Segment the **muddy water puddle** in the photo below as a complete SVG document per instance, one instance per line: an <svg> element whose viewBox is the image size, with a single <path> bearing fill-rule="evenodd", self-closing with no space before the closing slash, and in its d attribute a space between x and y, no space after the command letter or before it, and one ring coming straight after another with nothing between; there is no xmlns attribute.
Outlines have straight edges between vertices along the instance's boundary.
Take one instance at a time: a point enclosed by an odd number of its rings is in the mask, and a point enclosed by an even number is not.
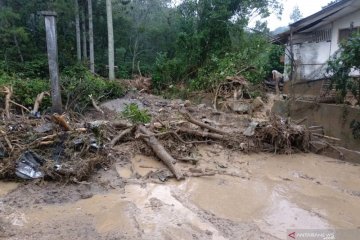
<svg viewBox="0 0 360 240"><path fill-rule="evenodd" d="M16 189L19 185L18 183L8 182L0 182L0 197L4 196L10 192Z"/></svg>
<svg viewBox="0 0 360 240"><path fill-rule="evenodd" d="M240 154L215 153L212 157L204 153L209 152L206 148L199 151L201 157L200 167L225 168L229 171L246 174L246 178L221 175L198 178L189 178L182 182L170 181L165 184L150 183L137 185L129 184L122 189L114 190L105 194L96 194L91 198L71 203L55 205L42 205L38 208L30 208L22 212L25 218L23 229L27 231L36 228L50 226L63 226L69 222L75 222L76 229L90 227L101 238L111 237L127 239L240 239L244 238L255 239L261 235L266 239L286 239L286 230L290 228L313 229L356 229L360 227L360 167L313 154L303 154L288 156L278 156L267 154L244 155ZM117 172L124 178L131 178L136 172L143 177L150 170L163 168L162 164L155 159L139 155L133 159L131 166L116 167ZM245 237L237 238L238 233L249 232Z"/></svg>

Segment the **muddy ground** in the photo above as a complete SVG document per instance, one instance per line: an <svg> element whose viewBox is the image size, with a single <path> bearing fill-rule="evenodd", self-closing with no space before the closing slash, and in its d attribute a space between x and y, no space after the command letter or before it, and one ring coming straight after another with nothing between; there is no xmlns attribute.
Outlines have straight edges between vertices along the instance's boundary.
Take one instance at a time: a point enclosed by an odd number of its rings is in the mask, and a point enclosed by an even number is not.
<svg viewBox="0 0 360 240"><path fill-rule="evenodd" d="M43 182L33 183L12 183L0 182L0 212L1 220L0 237L6 239L286 239L286 230L290 228L335 229L360 229L360 166L355 165L312 154L302 154L277 156L270 154L251 154L231 153L219 146L210 146L204 145L197 148L200 160L200 166L212 169L225 169L226 173L208 177L190 178L180 182L172 181L162 184L153 183L140 178L152 170L165 168L159 161L151 157L140 155L134 156L131 162L125 165L121 161L106 171L102 170L88 183L76 185L64 185Z"/></svg>
<svg viewBox="0 0 360 240"><path fill-rule="evenodd" d="M115 146L118 153L113 164L109 167L102 167L88 180L77 184L57 183L40 180L31 182L0 182L0 239L205 239L287 239L286 229L360 229L360 166L313 154L276 155L269 153L255 153L251 154L230 150L218 144L201 144L191 148L191 156L199 162L195 165L180 162L179 167L184 171L196 173L199 169L218 174L211 176L191 177L179 182L173 179L163 182L168 171L166 167L151 154L143 155L149 151L141 151L142 147L130 142ZM222 126L238 124L240 129L248 121L249 117L229 114L211 115L206 114L210 109L200 105L209 121L221 122ZM171 103L157 99L146 102L147 96L139 100L144 106L153 105L150 111L171 110ZM154 179L149 177L154 172L158 173ZM188 149L179 149L185 153Z"/></svg>

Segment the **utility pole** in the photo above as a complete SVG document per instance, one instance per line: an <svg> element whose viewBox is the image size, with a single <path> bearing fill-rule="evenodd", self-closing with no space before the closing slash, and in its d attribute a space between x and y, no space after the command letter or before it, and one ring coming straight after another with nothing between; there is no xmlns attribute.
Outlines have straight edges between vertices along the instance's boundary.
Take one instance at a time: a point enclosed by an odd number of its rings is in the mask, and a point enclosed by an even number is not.
<svg viewBox="0 0 360 240"><path fill-rule="evenodd" d="M109 80L113 80L115 79L114 64L114 45L113 26L112 9L112 5L111 0L106 0L106 5L107 19L108 39L108 55L109 75Z"/></svg>
<svg viewBox="0 0 360 240"><path fill-rule="evenodd" d="M74 0L75 6L75 13L76 37L77 56L77 59L80 63L81 59L81 35L80 24L79 7L78 0Z"/></svg>
<svg viewBox="0 0 360 240"><path fill-rule="evenodd" d="M87 1L88 5L88 12L89 30L89 48L90 66L90 70L94 75L95 71L94 52L94 42L93 25L93 13L92 4L92 0L89 0Z"/></svg>
<svg viewBox="0 0 360 240"><path fill-rule="evenodd" d="M51 82L52 109L54 113L62 114L62 104L60 86L59 79L58 56L57 36L56 27L56 18L57 14L55 12L47 11L42 11L41 13L45 18L46 39L47 43L48 62L49 66L49 70Z"/></svg>

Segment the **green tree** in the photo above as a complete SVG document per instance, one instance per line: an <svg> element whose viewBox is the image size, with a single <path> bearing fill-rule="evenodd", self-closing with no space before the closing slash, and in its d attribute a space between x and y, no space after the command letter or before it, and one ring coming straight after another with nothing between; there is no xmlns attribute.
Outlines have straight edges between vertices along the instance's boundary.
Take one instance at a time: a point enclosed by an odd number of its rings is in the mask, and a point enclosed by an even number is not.
<svg viewBox="0 0 360 240"><path fill-rule="evenodd" d="M296 5L293 9L293 10L290 16L290 21L291 19L292 23L296 22L303 18L303 16L300 10L298 5Z"/></svg>
<svg viewBox="0 0 360 240"><path fill-rule="evenodd" d="M348 91L351 91L358 100L360 104L360 79L351 77L351 73L360 71L360 33L355 33L348 40L341 42L340 53L338 56L330 60L329 59L327 72L332 82L332 86L335 85L336 89L340 92L340 96L344 99Z"/></svg>

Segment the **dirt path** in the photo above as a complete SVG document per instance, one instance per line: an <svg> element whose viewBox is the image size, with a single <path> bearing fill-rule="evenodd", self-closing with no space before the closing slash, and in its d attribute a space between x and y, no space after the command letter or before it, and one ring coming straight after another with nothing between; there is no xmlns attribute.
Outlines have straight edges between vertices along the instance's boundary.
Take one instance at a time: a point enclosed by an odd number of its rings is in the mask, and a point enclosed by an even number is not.
<svg viewBox="0 0 360 240"><path fill-rule="evenodd" d="M162 169L163 165L155 159L140 155L135 156L129 164L116 163L112 169L101 171L93 180L91 185L86 184L62 186L49 183L27 184L0 183L0 238L9 239L286 239L287 228L337 229L356 229L360 227L360 167L321 156L310 154L283 155L261 154L246 155L239 153L232 153L219 146L200 146L196 156L201 160L198 167L216 170L224 170L226 174L199 178L189 178L181 182L170 181L163 184L156 184L142 178L151 170Z"/></svg>

